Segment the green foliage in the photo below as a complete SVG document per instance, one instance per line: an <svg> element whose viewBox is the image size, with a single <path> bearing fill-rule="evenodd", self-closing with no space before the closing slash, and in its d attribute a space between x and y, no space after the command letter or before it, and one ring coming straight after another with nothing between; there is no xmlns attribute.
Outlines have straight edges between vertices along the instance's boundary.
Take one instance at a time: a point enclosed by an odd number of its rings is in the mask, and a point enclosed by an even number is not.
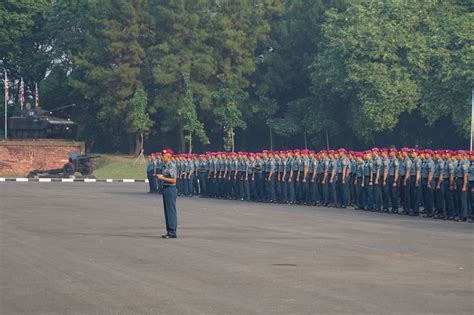
<svg viewBox="0 0 474 315"><path fill-rule="evenodd" d="M148 113L146 112L147 102L147 97L145 92L142 88L138 88L134 95L130 100L131 112L130 110L131 118L131 132L137 132L146 134L149 132L153 122L151 120Z"/></svg>
<svg viewBox="0 0 474 315"><path fill-rule="evenodd" d="M239 108L240 106L248 97L247 93L240 89L237 82L237 77L234 75L228 78L223 75L218 76L221 81L221 88L214 93L214 99L217 106L214 108L214 114L218 124L222 125L224 129L224 146L225 150L230 150L234 151L234 144L235 128L240 128L244 129L247 127L246 122L242 120L242 113Z"/></svg>
<svg viewBox="0 0 474 315"><path fill-rule="evenodd" d="M255 134L269 127L281 146L302 144L287 142L308 136L315 145L325 142L325 131L344 145L353 143L366 144L386 139L390 134L401 143L410 138L414 128L425 129L441 127L451 136L469 137L469 118L470 96L474 75L472 47L473 20L471 3L462 0L430 1L262 0L258 1L171 0L151 1L144 0L100 1L78 0L5 0L0 2L0 63L7 69L11 83L9 95L18 100L18 89L13 80L24 77L29 97L36 82L40 82L41 103L46 109L73 103L78 104L71 116L79 125L79 136L91 150L133 152L129 145L139 131L156 136L148 139L154 147L162 140L169 146L178 145L181 152L188 145L191 151L193 138L199 139L198 147L233 150L236 142L240 146L252 146ZM435 141L434 136L420 131L418 140Z"/></svg>
<svg viewBox="0 0 474 315"><path fill-rule="evenodd" d="M440 104L434 112L429 111L434 108L432 94L437 92L434 85L449 93L454 92L449 78L441 70L455 71L457 66L442 64L462 55L464 60L457 64L464 69L468 69L467 65L472 63L472 55L468 57L468 34L462 31L450 33L459 39L449 45L450 41L442 31L453 20L463 30L467 27L468 16L460 6L453 3L423 2L356 2L343 12L332 10L327 11L327 21L323 24L324 36L320 52L316 54L312 67L313 93L324 100L320 105L323 111L334 104L329 100L339 99L344 105L329 119L335 121L340 120L341 114L351 118L347 123L350 129L359 137L366 140L372 139L377 133L393 130L398 123L401 114L421 107L425 116L432 122L441 116L456 112L457 105ZM465 93L464 97L448 97L451 103L456 99L459 104L465 104L470 91L469 74L466 70L461 76L456 79L458 86L456 93Z"/></svg>
<svg viewBox="0 0 474 315"><path fill-rule="evenodd" d="M183 100L180 107L177 112L178 116L183 122L183 130L189 133L184 137L191 145L193 135L196 135L202 144L209 144L209 140L206 134L203 123L198 120L196 107L194 101L192 92L189 88L186 76L183 76L184 86L184 95Z"/></svg>

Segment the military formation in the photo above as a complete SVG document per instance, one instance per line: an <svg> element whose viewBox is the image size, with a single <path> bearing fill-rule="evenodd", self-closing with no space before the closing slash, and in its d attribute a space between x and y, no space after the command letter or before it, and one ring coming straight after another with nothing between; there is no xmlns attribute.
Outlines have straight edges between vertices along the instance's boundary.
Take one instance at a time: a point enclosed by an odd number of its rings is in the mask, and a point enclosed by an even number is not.
<svg viewBox="0 0 474 315"><path fill-rule="evenodd" d="M247 201L341 208L352 207L359 210L405 215L448 220L474 222L474 151L430 150L383 148L375 148L361 152L349 151L344 149L315 151L309 150L264 151L259 153L237 152L208 152L204 154L175 154L172 161L177 167L177 195L191 197L197 195L201 197ZM155 176L163 171L163 165L160 153L149 155L147 170L150 188L150 192L161 192Z"/></svg>

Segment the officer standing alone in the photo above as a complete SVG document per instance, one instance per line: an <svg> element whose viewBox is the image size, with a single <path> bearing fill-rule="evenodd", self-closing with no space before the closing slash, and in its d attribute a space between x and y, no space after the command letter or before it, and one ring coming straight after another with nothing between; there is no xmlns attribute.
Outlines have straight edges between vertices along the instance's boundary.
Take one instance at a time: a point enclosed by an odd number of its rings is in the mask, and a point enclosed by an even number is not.
<svg viewBox="0 0 474 315"><path fill-rule="evenodd" d="M176 190L177 168L175 164L172 160L173 151L169 149L162 150L163 168L163 175L156 175L157 179L163 182L163 202L167 233L161 236L163 238L168 239L177 237L177 221L176 200L177 192Z"/></svg>

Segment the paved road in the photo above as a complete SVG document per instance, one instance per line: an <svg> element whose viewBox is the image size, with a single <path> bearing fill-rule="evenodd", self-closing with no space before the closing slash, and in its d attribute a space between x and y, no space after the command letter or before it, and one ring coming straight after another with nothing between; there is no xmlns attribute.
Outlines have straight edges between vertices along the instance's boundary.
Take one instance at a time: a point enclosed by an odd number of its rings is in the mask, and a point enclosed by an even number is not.
<svg viewBox="0 0 474 315"><path fill-rule="evenodd" d="M179 220L179 239L165 240L158 238L164 229L160 196L144 194L146 184L50 183L0 183L1 254L0 267L0 314L474 314L474 289L473 272L474 250L473 224L449 222L336 209L258 204L244 202L186 198L178 200Z"/></svg>

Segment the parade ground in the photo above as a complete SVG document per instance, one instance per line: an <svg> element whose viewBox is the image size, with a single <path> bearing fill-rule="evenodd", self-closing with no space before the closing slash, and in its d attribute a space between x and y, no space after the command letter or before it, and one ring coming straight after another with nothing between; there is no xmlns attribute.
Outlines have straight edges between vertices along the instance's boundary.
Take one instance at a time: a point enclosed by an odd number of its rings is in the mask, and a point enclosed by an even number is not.
<svg viewBox="0 0 474 315"><path fill-rule="evenodd" d="M0 186L0 314L11 314L474 314L474 245L473 224L340 209L256 203L198 198L178 198L178 239L161 240L160 235L165 232L161 196L147 193L147 183L40 183L2 182Z"/></svg>

